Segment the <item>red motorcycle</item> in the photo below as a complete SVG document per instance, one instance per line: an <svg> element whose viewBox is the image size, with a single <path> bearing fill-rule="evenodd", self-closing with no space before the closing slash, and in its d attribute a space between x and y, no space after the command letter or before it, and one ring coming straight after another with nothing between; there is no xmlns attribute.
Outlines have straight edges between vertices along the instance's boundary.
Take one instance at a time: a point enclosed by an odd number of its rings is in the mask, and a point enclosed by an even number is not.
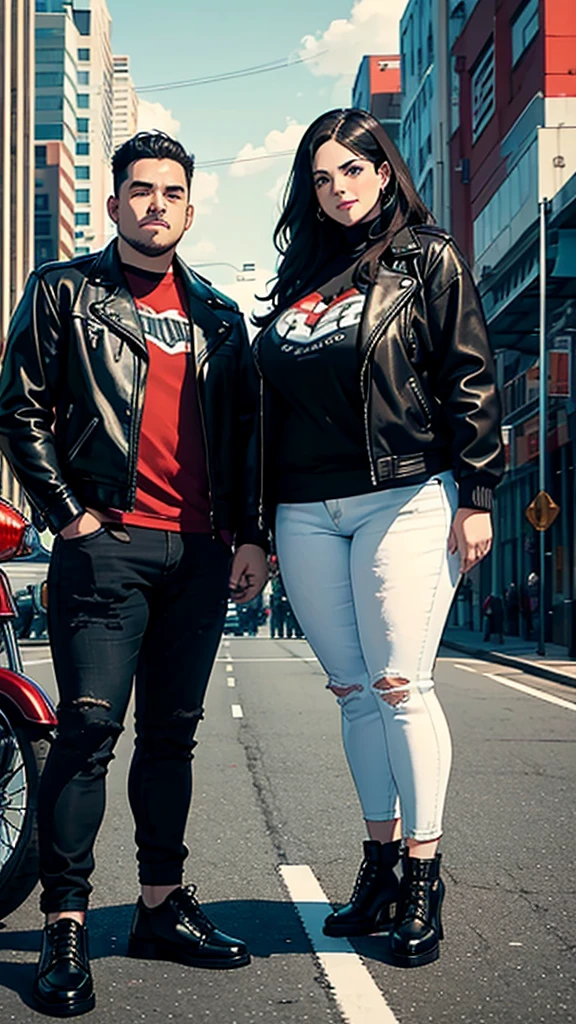
<svg viewBox="0 0 576 1024"><path fill-rule="evenodd" d="M40 776L46 758L53 729L57 723L55 708L50 698L37 683L25 675L13 625L17 612L7 574L0 569L0 921L24 902L38 881L38 846L36 814ZM30 552L31 527L23 515L4 499L0 498L0 561L4 562L24 556Z"/></svg>

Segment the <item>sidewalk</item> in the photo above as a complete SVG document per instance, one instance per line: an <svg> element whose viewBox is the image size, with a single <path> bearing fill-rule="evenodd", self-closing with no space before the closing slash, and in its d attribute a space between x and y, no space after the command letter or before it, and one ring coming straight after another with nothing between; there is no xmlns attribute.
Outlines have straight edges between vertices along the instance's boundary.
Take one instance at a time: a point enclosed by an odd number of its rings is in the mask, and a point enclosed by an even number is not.
<svg viewBox="0 0 576 1024"><path fill-rule="evenodd" d="M554 644L546 644L546 656L542 657L536 653L536 639L528 641L518 637L504 636L504 644L499 644L493 636L488 643L483 642L481 634L464 628L450 626L445 629L442 643L445 647L482 659L522 670L537 676L576 687L576 660L569 658L567 648Z"/></svg>

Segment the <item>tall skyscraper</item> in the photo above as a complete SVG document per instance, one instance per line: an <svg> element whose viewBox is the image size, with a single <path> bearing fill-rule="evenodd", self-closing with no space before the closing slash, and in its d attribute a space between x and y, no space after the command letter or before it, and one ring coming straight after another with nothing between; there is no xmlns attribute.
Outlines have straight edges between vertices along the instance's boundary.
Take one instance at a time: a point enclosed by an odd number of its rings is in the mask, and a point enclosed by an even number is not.
<svg viewBox="0 0 576 1024"><path fill-rule="evenodd" d="M113 149L115 150L134 134L137 130L138 104L136 93L130 72L130 57L123 55L113 55L113 95L114 99L113 116Z"/></svg>
<svg viewBox="0 0 576 1024"><path fill-rule="evenodd" d="M77 131L77 64L78 32L73 17L71 5L53 0L37 0L35 36L36 40L35 167L35 266L50 260L71 259L75 250L75 172L74 165Z"/></svg>
<svg viewBox="0 0 576 1024"><path fill-rule="evenodd" d="M74 19L80 36L77 54L78 91L77 96L76 189L76 252L80 254L102 247L112 232L104 206L111 189L111 172L110 167L113 145L113 66L110 33L111 19L105 0L73 0Z"/></svg>
<svg viewBox="0 0 576 1024"><path fill-rule="evenodd" d="M1 0L0 5L0 343L4 343L10 315L21 293L25 280L33 262L34 168L33 138L34 108L34 0Z"/></svg>

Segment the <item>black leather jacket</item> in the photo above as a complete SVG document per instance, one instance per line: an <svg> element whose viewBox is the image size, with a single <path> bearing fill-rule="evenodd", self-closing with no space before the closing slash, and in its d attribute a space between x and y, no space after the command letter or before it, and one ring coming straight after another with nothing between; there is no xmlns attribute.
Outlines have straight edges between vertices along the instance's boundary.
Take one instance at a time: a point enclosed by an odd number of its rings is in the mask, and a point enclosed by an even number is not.
<svg viewBox="0 0 576 1024"><path fill-rule="evenodd" d="M358 372L363 401L366 443L373 485L410 485L425 481L435 473L452 468L459 486L459 506L492 510L493 492L503 473L504 459L500 427L501 411L487 331L479 297L470 270L450 236L435 226L404 227L393 239L366 300L358 337ZM268 388L264 386L264 466L273 466L275 439L280 428L278 406ZM266 503L268 514L274 501L267 488ZM258 365L258 337L253 348Z"/></svg>
<svg viewBox="0 0 576 1024"><path fill-rule="evenodd" d="M38 516L56 533L86 508L133 510L136 494L138 446L148 367L147 349L139 319L113 242L99 253L44 266L30 275L23 297L12 318L0 381L0 447L22 484ZM224 297L176 257L175 268L184 282L193 331L198 387L208 465L213 531L226 529L235 534L237 545L245 542L262 543L263 534L258 525L260 499L258 385L242 316L233 302Z"/></svg>

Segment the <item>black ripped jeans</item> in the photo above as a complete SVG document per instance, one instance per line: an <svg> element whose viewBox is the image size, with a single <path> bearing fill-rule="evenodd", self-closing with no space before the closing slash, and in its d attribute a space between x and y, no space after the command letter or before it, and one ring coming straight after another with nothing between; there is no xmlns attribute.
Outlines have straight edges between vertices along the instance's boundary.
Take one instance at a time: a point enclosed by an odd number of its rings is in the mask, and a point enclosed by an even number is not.
<svg viewBox="0 0 576 1024"><path fill-rule="evenodd" d="M94 864L93 847L105 808L105 775L123 724L135 677L135 748L129 773L128 794L135 821L140 883L145 884L180 884L187 850L183 839L192 793L191 760L195 734L225 617L231 555L224 543L203 534L183 534L128 526L129 543L121 541L115 531L105 527L86 537L68 540L56 538L49 574L49 631L60 698L57 733L42 776L38 811L43 912L86 909L91 888L89 880Z"/></svg>

